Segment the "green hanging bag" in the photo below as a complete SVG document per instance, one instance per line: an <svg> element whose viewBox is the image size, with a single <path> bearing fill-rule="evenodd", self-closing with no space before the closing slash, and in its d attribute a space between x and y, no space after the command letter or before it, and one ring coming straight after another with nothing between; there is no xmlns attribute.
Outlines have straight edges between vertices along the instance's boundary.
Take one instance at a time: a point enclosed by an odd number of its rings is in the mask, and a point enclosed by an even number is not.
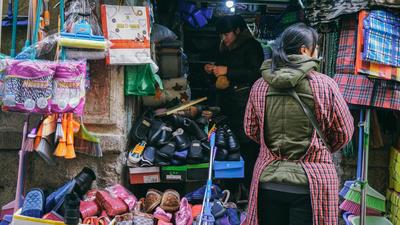
<svg viewBox="0 0 400 225"><path fill-rule="evenodd" d="M157 74L153 73L150 64L142 64L144 65L139 65L125 66L125 83L124 87L125 95L151 96L155 95L156 91L156 86L158 83L159 89L163 89L162 83L160 78Z"/></svg>

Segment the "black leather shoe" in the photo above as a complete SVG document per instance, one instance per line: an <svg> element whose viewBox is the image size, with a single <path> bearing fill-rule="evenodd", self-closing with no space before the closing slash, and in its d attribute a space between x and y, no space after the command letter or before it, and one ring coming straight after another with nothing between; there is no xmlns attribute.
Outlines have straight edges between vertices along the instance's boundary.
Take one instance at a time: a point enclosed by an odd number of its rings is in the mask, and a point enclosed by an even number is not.
<svg viewBox="0 0 400 225"><path fill-rule="evenodd" d="M166 125L166 124L161 121L153 121L148 136L149 144L153 146L161 146L165 145L169 143L172 137L172 129Z"/></svg>
<svg viewBox="0 0 400 225"><path fill-rule="evenodd" d="M241 152L235 152L237 153L229 154L226 159L228 161L240 161L241 154L239 153Z"/></svg>
<svg viewBox="0 0 400 225"><path fill-rule="evenodd" d="M80 214L79 208L80 204L80 198L73 192L69 194L68 193L65 197L64 204L64 220L65 224L70 225L77 225L79 224Z"/></svg>
<svg viewBox="0 0 400 225"><path fill-rule="evenodd" d="M231 129L228 128L226 131L227 143L229 152L238 152L240 149L240 145Z"/></svg>
<svg viewBox="0 0 400 225"><path fill-rule="evenodd" d="M193 140L188 153L188 162L192 164L201 163L202 163L204 158L203 151L201 144L201 142L197 140Z"/></svg>
<svg viewBox="0 0 400 225"><path fill-rule="evenodd" d="M226 138L225 139L226 135L225 130L223 128L219 128L218 130L217 128L216 137L216 144L219 148L223 148L227 147Z"/></svg>
<svg viewBox="0 0 400 225"><path fill-rule="evenodd" d="M80 173L74 178L75 182L75 185L73 190L80 196L84 196L86 193L86 192L90 190L92 183L96 178L96 176L93 170L87 167L84 167Z"/></svg>
<svg viewBox="0 0 400 225"><path fill-rule="evenodd" d="M172 133L173 136L175 141L176 146L176 150L179 151L186 149L190 146L190 142L189 138L186 134L182 128L178 128L175 132Z"/></svg>
<svg viewBox="0 0 400 225"><path fill-rule="evenodd" d="M229 154L227 150L223 148L218 148L215 156L215 160L220 161L225 161L227 159L228 155Z"/></svg>
<svg viewBox="0 0 400 225"><path fill-rule="evenodd" d="M171 162L171 165L178 166L185 165L186 164L186 160L173 159Z"/></svg>

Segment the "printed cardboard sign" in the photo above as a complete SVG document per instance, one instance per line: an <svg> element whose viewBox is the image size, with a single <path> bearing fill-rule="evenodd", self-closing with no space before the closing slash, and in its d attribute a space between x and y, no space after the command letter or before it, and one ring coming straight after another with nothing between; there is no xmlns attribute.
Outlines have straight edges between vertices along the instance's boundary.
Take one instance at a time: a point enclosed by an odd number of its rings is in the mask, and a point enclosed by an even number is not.
<svg viewBox="0 0 400 225"><path fill-rule="evenodd" d="M149 11L147 7L131 6L107 5L102 5L101 10L102 25L105 37L113 43L109 51L109 53L106 59L106 64L119 65L141 64L151 63L150 44L150 22Z"/></svg>

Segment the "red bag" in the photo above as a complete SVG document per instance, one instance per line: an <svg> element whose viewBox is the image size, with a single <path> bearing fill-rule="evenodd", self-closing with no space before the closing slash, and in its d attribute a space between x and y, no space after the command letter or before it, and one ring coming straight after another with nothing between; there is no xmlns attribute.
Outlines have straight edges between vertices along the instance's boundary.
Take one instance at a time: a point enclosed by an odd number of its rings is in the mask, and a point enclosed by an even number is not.
<svg viewBox="0 0 400 225"><path fill-rule="evenodd" d="M117 215L120 215L125 213L128 212L128 207L125 203L125 202L118 198L113 198L108 192L104 191L98 191L96 194L96 202L100 205L105 209L108 216L113 217Z"/></svg>
<svg viewBox="0 0 400 225"><path fill-rule="evenodd" d="M101 209L95 201L81 201L80 204L80 212L82 216L83 219L88 217L97 216L99 213Z"/></svg>

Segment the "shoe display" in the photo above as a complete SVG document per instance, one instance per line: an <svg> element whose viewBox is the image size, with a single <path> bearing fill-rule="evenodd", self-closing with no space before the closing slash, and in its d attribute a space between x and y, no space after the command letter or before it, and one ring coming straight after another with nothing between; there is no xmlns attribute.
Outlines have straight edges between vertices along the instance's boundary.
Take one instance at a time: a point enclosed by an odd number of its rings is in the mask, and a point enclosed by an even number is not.
<svg viewBox="0 0 400 225"><path fill-rule="evenodd" d="M29 191L26 196L24 200L21 212L21 215L27 216L29 217L40 218L44 215L45 199L44 194L42 190L37 188L34 188Z"/></svg>
<svg viewBox="0 0 400 225"><path fill-rule="evenodd" d="M144 205L144 211L147 213L151 213L156 207L160 205L163 193L155 189L149 189L147 192Z"/></svg>
<svg viewBox="0 0 400 225"><path fill-rule="evenodd" d="M171 142L166 145L162 147L157 151L156 150L156 155L163 157L163 158L168 160L172 160L172 159L174 155L175 149L176 151L176 146L174 142Z"/></svg>
<svg viewBox="0 0 400 225"><path fill-rule="evenodd" d="M75 183L74 191L81 197L84 195L90 190L92 183L96 178L96 176L93 170L87 167L84 167L80 173L74 178L76 185Z"/></svg>
<svg viewBox="0 0 400 225"><path fill-rule="evenodd" d="M168 143L172 138L172 129L169 127L163 122L158 120L154 120L152 123L151 127L148 134L148 144L154 146L162 146Z"/></svg>
<svg viewBox="0 0 400 225"><path fill-rule="evenodd" d="M80 214L79 208L80 204L80 199L76 193L72 192L73 193L68 194L65 196L64 207L64 220L65 224L70 225L75 225L79 224Z"/></svg>
<svg viewBox="0 0 400 225"><path fill-rule="evenodd" d="M163 193L161 202L160 207L167 212L171 212L173 213L179 210L180 204L180 196L178 192L174 190L170 189L168 189Z"/></svg>
<svg viewBox="0 0 400 225"><path fill-rule="evenodd" d="M202 163L204 158L201 142L197 140L193 140L191 144L189 149L188 158L188 162L194 164L198 163Z"/></svg>
<svg viewBox="0 0 400 225"><path fill-rule="evenodd" d="M240 146L239 143L236 138L231 129L227 128L229 129L226 129L227 146L229 152L238 152L240 150Z"/></svg>
<svg viewBox="0 0 400 225"><path fill-rule="evenodd" d="M225 161L227 158L229 154L228 150L227 150L223 148L218 148L215 156L215 160L220 161Z"/></svg>
<svg viewBox="0 0 400 225"><path fill-rule="evenodd" d="M154 164L155 160L155 156L157 149L151 146L147 146L144 150L141 160L141 166L146 167L155 165Z"/></svg>
<svg viewBox="0 0 400 225"><path fill-rule="evenodd" d="M175 140L176 148L177 151L183 150L189 147L190 143L189 137L186 134L182 128L179 128L174 132L172 134L174 138L173 139Z"/></svg>
<svg viewBox="0 0 400 225"><path fill-rule="evenodd" d="M224 129L222 128L218 128L216 134L216 145L220 148L225 148L227 147L226 138L226 134Z"/></svg>

